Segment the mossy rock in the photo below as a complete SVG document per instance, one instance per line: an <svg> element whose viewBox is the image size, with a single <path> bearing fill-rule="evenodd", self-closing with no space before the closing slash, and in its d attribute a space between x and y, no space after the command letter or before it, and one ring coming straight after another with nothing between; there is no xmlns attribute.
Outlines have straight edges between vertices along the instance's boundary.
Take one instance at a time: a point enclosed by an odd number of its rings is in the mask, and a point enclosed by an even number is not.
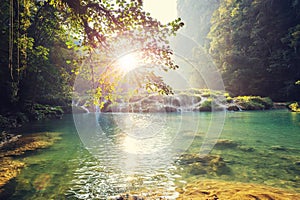
<svg viewBox="0 0 300 200"><path fill-rule="evenodd" d="M61 139L60 134L61 133L55 132L45 132L43 133L37 133L25 135L22 136L17 139L2 146L0 150L0 157L9 156L14 156L21 155L29 151L32 151L37 149L46 148L54 144L54 142Z"/></svg>
<svg viewBox="0 0 300 200"><path fill-rule="evenodd" d="M195 175L208 174L215 174L220 175L225 174L229 174L231 173L231 169L227 167L227 166L223 158L217 155L208 155L200 157L198 154L185 154L179 157L178 164L181 165L185 165L186 170L191 174Z"/></svg>
<svg viewBox="0 0 300 200"><path fill-rule="evenodd" d="M258 103L250 102L237 102L238 106L243 110L263 110L264 108L264 106Z"/></svg>
<svg viewBox="0 0 300 200"><path fill-rule="evenodd" d="M200 105L199 110L200 111L207 112L212 111L213 99L209 98L206 100Z"/></svg>
<svg viewBox="0 0 300 200"><path fill-rule="evenodd" d="M229 103L233 103L233 98L231 97L226 97L226 102Z"/></svg>
<svg viewBox="0 0 300 200"><path fill-rule="evenodd" d="M279 146L275 145L277 146L273 146L272 145L271 150L278 151L286 151L290 150L286 147L282 146Z"/></svg>
<svg viewBox="0 0 300 200"><path fill-rule="evenodd" d="M214 147L217 149L223 149L232 148L236 148L238 145L239 144L231 140L223 139L219 139L221 140L218 140Z"/></svg>
<svg viewBox="0 0 300 200"><path fill-rule="evenodd" d="M204 112L219 111L223 110L223 108L218 105L215 101L214 99L210 98L209 98L206 100L200 105L199 110L200 111Z"/></svg>
<svg viewBox="0 0 300 200"><path fill-rule="evenodd" d="M234 98L234 102L243 110L262 110L269 109L273 107L273 103L271 99L267 97L251 96L239 96Z"/></svg>
<svg viewBox="0 0 300 200"><path fill-rule="evenodd" d="M292 104L288 105L289 110L293 112L300 112L300 107L298 103L299 102L294 102L296 103L290 103Z"/></svg>
<svg viewBox="0 0 300 200"><path fill-rule="evenodd" d="M60 140L60 133L56 132L46 132L44 133L39 133L24 135L8 142L1 146L0 151L0 193L2 187L19 174L21 169L27 165L25 163L14 159L21 155L26 156L28 152L31 152L35 150L48 147L54 144L55 141Z"/></svg>
<svg viewBox="0 0 300 200"><path fill-rule="evenodd" d="M238 146L238 149L245 152L253 152L256 150L252 147L242 146Z"/></svg>
<svg viewBox="0 0 300 200"><path fill-rule="evenodd" d="M227 108L228 111L238 111L241 109L236 105L228 105Z"/></svg>
<svg viewBox="0 0 300 200"><path fill-rule="evenodd" d="M16 177L20 172L23 167L25 167L25 163L20 161L14 160L10 157L1 157L0 160L0 175L1 173L0 180L0 189L12 179ZM1 189L0 191L1 193Z"/></svg>

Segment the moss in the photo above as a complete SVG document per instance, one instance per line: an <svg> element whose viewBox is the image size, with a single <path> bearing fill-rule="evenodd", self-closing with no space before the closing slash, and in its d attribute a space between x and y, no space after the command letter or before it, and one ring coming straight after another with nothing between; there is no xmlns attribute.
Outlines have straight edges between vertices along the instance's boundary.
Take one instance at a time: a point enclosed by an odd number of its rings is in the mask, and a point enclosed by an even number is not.
<svg viewBox="0 0 300 200"><path fill-rule="evenodd" d="M298 103L296 101L295 103L291 103L288 107L290 111L291 110L293 112L300 112L300 108Z"/></svg>
<svg viewBox="0 0 300 200"><path fill-rule="evenodd" d="M224 95L225 98L229 98L230 97L231 98L229 94L230 93L225 92Z"/></svg>
<svg viewBox="0 0 300 200"><path fill-rule="evenodd" d="M253 96L239 96L234 98L235 103L244 110L262 110L269 109L273 107L273 103L271 99L267 97Z"/></svg>
<svg viewBox="0 0 300 200"><path fill-rule="evenodd" d="M271 98L267 97L262 98L262 101L263 99L262 103L265 107L265 109L269 109L273 107L273 100L272 102Z"/></svg>
<svg viewBox="0 0 300 200"><path fill-rule="evenodd" d="M221 140L218 140L214 147L218 149L223 149L232 148L236 148L238 145L239 144L231 140L223 139L219 139Z"/></svg>
<svg viewBox="0 0 300 200"><path fill-rule="evenodd" d="M230 97L226 97L226 102L228 103L232 103L233 102L233 98L229 96Z"/></svg>
<svg viewBox="0 0 300 200"><path fill-rule="evenodd" d="M35 104L31 105L32 104L27 104L25 107L25 111L29 118L35 120L40 120L49 118L50 119L57 118L61 118L64 112L62 108L59 106L52 106L39 104Z"/></svg>
<svg viewBox="0 0 300 200"><path fill-rule="evenodd" d="M206 100L200 105L199 110L199 111L208 112L212 111L212 110L216 111L218 110L222 110L222 108L216 103L214 99L210 98L209 98Z"/></svg>
<svg viewBox="0 0 300 200"><path fill-rule="evenodd" d="M240 110L238 106L233 104L229 105L227 107L228 112L229 111L239 111Z"/></svg>
<svg viewBox="0 0 300 200"><path fill-rule="evenodd" d="M209 98L208 99L204 101L201 105L199 109L201 111L212 111L213 99Z"/></svg>
<svg viewBox="0 0 300 200"><path fill-rule="evenodd" d="M187 172L193 175L210 174L215 174L219 175L226 174L230 174L231 172L230 168L226 165L225 161L220 156L214 155L207 155L203 157L201 157L197 154L183 154L179 159L178 164L181 165L185 165L185 170L186 168Z"/></svg>

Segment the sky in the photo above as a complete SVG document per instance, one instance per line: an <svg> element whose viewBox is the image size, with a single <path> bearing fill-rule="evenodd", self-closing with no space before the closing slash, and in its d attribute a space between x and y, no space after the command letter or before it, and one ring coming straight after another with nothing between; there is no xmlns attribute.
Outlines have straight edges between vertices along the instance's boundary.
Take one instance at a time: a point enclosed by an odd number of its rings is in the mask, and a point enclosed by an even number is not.
<svg viewBox="0 0 300 200"><path fill-rule="evenodd" d="M155 18L164 23L168 23L168 22L172 21L177 18L177 0L144 0L144 10L147 12L151 13L151 16Z"/></svg>

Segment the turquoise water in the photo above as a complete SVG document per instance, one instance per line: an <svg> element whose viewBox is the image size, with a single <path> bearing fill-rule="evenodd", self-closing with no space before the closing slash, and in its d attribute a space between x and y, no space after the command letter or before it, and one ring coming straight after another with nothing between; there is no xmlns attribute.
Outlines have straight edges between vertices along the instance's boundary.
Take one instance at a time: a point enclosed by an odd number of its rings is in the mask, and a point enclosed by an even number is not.
<svg viewBox="0 0 300 200"><path fill-rule="evenodd" d="M98 116L83 114L75 116L76 128L71 115L65 117L61 120L52 120L33 123L21 129L22 133L43 132L62 132L62 139L50 148L41 150L18 158L28 164L16 178L5 187L5 199L106 199L117 194L136 191L158 192L170 199L177 197L175 190L177 184L201 178L209 178L230 181L248 182L255 183L288 189L300 193L300 114L292 113L285 110L275 110L273 111L247 112L227 112L224 127L221 119L219 125L223 129L219 139L231 141L232 146L218 146L211 151L209 155L219 155L224 159L226 166L230 169L228 173L214 173L195 175L186 171L184 165L178 166L175 162L181 152L199 153L204 141L212 120L218 122L219 113L200 113L166 114L158 116L154 114L110 114ZM213 143L218 133L210 133L213 137L209 138Z"/></svg>
<svg viewBox="0 0 300 200"><path fill-rule="evenodd" d="M283 188L298 192L300 192L300 119L300 115L296 113L292 113L286 110L278 110L274 111L254 112L241 112L227 113L225 125L220 139L231 140L237 147L232 147L214 148L211 154L216 155L220 155L225 161L227 165L231 170L231 173L218 176L208 175L204 175L203 177L233 181L257 183L275 187ZM193 152L200 145L195 141L194 145L189 149Z"/></svg>

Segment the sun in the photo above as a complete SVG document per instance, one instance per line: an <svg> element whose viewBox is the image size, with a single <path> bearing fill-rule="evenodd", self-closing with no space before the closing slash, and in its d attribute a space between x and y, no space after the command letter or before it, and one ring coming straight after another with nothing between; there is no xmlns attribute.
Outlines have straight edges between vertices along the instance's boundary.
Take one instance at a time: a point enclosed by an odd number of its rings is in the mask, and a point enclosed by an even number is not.
<svg viewBox="0 0 300 200"><path fill-rule="evenodd" d="M128 54L121 57L118 61L118 65L122 71L127 72L128 72L134 69L138 66L138 59L136 55L132 53L130 54Z"/></svg>

